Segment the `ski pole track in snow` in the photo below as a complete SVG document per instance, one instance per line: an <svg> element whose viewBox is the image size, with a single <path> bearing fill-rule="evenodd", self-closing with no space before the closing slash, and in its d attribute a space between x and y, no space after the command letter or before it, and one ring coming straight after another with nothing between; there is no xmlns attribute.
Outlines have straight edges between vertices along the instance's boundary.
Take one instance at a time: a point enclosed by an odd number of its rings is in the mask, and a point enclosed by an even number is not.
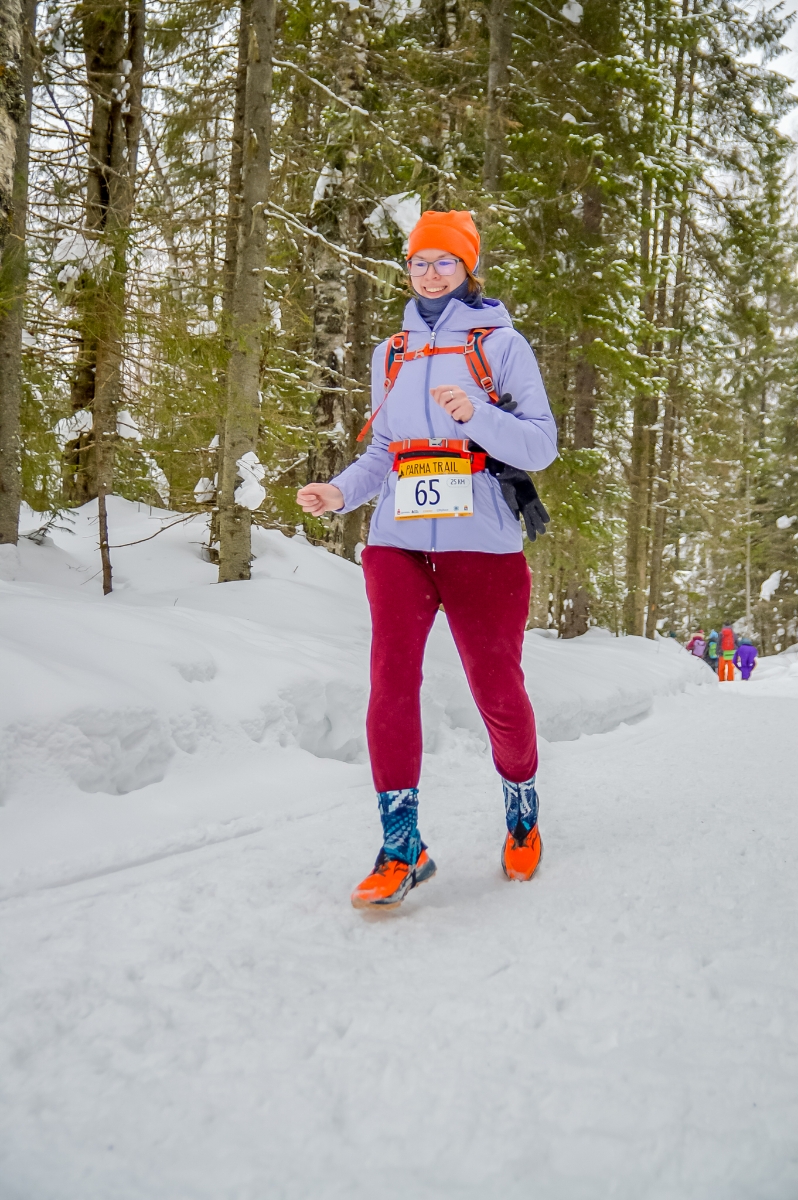
<svg viewBox="0 0 798 1200"><path fill-rule="evenodd" d="M507 883L498 864L504 824L500 788L445 625L434 630L425 670L425 755L419 823L439 873L391 914L355 913L347 895L379 849L379 827L362 737L369 631L359 571L302 542L259 533L253 583L210 587L214 574L181 527L117 554L125 587L103 602L97 584L63 583L92 574L90 511L80 510L76 536L3 556L6 649L24 673L2 719L12 752L0 818L0 1194L4 1200L308 1200L398 1199L515 1200L792 1200L798 1192L798 941L794 748L798 695L795 654L764 661L751 684L723 685L676 646L592 634L566 645L530 633L524 662L541 729L542 866L530 885ZM113 499L114 541L134 541L162 516ZM142 764L162 742L170 751L149 783Z"/></svg>
<svg viewBox="0 0 798 1200"><path fill-rule="evenodd" d="M264 826L245 819L238 821L228 821L196 831L190 831L179 839L173 839L160 847L133 856L129 853L116 862L105 862L94 869L87 867L76 870L65 867L62 874L50 867L42 877L31 876L19 878L11 888L0 891L0 902L41 890L51 890L117 873L154 862L203 849L208 846L251 836L262 831Z"/></svg>

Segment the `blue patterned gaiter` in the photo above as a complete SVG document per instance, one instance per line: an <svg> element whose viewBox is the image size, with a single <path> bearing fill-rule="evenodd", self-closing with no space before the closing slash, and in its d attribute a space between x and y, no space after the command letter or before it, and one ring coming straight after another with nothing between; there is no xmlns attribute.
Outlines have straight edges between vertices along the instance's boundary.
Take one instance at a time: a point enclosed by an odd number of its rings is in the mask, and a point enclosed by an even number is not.
<svg viewBox="0 0 798 1200"><path fill-rule="evenodd" d="M420 854L422 845L417 826L418 800L418 788L411 788L377 793L378 802L384 837L384 853L387 858L394 858L415 866Z"/></svg>
<svg viewBox="0 0 798 1200"><path fill-rule="evenodd" d="M528 833L538 822L538 798L535 787L535 776L529 780L521 783L512 783L502 778L505 802L507 827L510 833L515 833L519 822Z"/></svg>

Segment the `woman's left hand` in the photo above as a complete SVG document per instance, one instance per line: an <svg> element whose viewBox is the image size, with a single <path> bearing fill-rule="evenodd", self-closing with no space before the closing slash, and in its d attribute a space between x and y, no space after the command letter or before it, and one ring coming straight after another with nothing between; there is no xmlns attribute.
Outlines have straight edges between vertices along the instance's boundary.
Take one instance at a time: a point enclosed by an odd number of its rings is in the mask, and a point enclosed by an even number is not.
<svg viewBox="0 0 798 1200"><path fill-rule="evenodd" d="M475 411L474 406L463 389L455 385L442 385L431 389L430 393L434 401L456 421L463 423L470 420Z"/></svg>

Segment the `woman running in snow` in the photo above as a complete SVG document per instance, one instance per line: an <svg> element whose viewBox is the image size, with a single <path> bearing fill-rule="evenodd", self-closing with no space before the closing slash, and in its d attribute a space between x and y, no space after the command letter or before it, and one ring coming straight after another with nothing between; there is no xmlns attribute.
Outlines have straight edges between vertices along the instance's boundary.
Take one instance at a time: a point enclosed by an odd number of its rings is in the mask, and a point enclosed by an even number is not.
<svg viewBox="0 0 798 1200"><path fill-rule="evenodd" d="M407 269L416 296L406 305L403 333L377 347L372 364L373 439L366 452L329 483L312 483L298 491L298 503L311 514L352 511L380 492L362 561L372 620L371 689L367 718L367 735L384 841L373 870L351 895L355 907L399 905L409 890L432 876L436 870L417 829L418 789L422 756L420 695L424 649L438 609L442 603L473 695L489 733L495 765L502 779L508 829L501 860L509 879L530 879L541 854L535 781L538 762L534 716L524 684L521 654L532 581L522 549L519 509L537 500L525 471L544 469L556 456L556 429L534 354L500 302L483 297L477 278L480 238L469 212L425 212L409 236ZM491 367L476 382L474 331L486 329L484 355ZM516 467L517 494L505 484Z"/></svg>

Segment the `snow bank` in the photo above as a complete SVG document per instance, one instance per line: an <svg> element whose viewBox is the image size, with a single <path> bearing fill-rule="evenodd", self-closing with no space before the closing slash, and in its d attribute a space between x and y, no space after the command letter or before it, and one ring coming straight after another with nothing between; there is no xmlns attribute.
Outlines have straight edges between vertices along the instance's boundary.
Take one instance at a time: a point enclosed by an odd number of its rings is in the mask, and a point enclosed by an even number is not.
<svg viewBox="0 0 798 1200"><path fill-rule="evenodd" d="M93 557L91 513L81 512L74 537L62 534L40 547L23 539L16 553L10 547L0 562L0 602L3 614L0 654L4 676L16 680L0 701L5 790L41 786L43 773L74 784L80 791L125 794L161 780L176 759L265 743L280 746L295 745L317 756L353 761L364 756L361 716L366 692L365 658L350 651L351 629L335 641L324 629L346 624L346 593L332 603L326 576L357 577L357 570L280 533L257 535L262 565L254 583L211 587L217 570L200 558L201 522L168 527L170 514L154 513L115 501L110 516L113 541L124 542L147 535L163 521L166 529L160 539L115 551L118 590L104 602L98 594ZM139 571L144 587L136 588L124 567L146 558ZM62 539L78 556L65 554L55 542ZM317 620L316 606L327 608L326 622ZM359 644L366 645L365 624L359 631Z"/></svg>
<svg viewBox="0 0 798 1200"><path fill-rule="evenodd" d="M781 696L792 696L795 692L795 687L798 682L798 642L778 654L758 657L754 673L749 681L735 680L734 686L741 693L752 699L762 695Z"/></svg>
<svg viewBox="0 0 798 1200"><path fill-rule="evenodd" d="M672 639L649 640L636 637L617 639L611 635L601 636L604 631L592 630L582 637L566 641L545 639L527 634L524 662L529 691L535 704L540 734L550 741L572 740L582 735L606 732L621 724L638 722L651 712L655 697L684 691L690 684L717 686L714 672Z"/></svg>
<svg viewBox="0 0 798 1200"><path fill-rule="evenodd" d="M216 569L202 558L207 516L185 521L178 515L112 498L109 515L116 591L102 598L96 548L96 505L88 505L51 531L41 546L25 538L0 556L1 666L4 678L16 681L0 700L3 795L24 794L47 785L118 796L156 784L188 758L263 747L294 747L320 758L363 764L369 629L360 569L296 538L257 530L252 582L216 586ZM641 719L650 711L655 696L683 690L691 683L714 683L711 672L669 640L616 639L597 630L571 642L553 641L532 631L527 637L523 663L543 738L565 741ZM452 730L487 745L484 730L468 690L444 618L440 617L429 646L424 697L426 750L433 753L449 745ZM29 527L38 528L42 519L27 514Z"/></svg>

